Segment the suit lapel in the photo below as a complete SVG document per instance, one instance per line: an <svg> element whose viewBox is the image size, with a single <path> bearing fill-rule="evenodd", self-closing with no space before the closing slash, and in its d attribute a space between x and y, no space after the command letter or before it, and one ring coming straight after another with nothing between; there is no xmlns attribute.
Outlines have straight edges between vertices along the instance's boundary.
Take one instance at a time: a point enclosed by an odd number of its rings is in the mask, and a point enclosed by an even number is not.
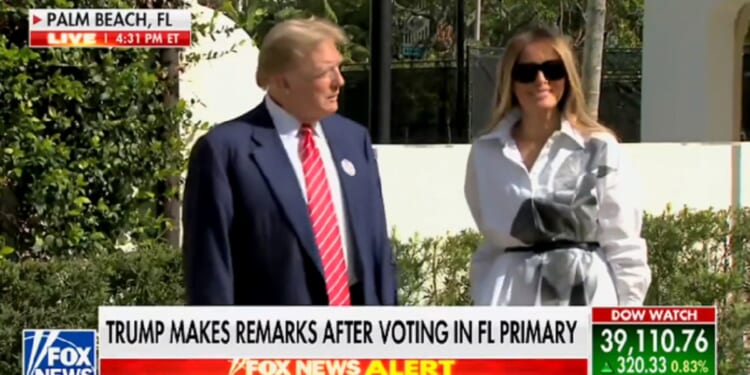
<svg viewBox="0 0 750 375"><path fill-rule="evenodd" d="M309 217L307 206L291 163L265 106L262 104L249 122L255 125L252 136L256 146L250 156L255 160L277 200L301 242L303 247L313 261L319 272L323 275L323 270L318 249L316 244Z"/></svg>
<svg viewBox="0 0 750 375"><path fill-rule="evenodd" d="M368 249L365 245L369 228L360 219L366 209L362 207L362 203L366 202L366 198L360 196L368 190L366 174L364 167L361 163L362 158L357 156L361 153L359 144L354 143L345 128L345 124L336 123L334 119L329 118L321 122L325 135L339 178L350 230L354 236L355 246L359 256L357 257L362 263L363 269L368 269L370 254L363 250ZM352 163L347 172L342 166L346 163Z"/></svg>

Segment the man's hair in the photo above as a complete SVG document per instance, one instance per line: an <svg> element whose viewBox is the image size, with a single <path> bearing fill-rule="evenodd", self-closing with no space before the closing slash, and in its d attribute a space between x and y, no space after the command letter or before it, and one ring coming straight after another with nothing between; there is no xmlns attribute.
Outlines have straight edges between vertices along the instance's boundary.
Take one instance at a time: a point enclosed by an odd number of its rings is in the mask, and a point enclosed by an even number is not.
<svg viewBox="0 0 750 375"><path fill-rule="evenodd" d="M256 77L256 82L260 88L267 88L271 76L285 72L294 67L300 59L321 43L327 41L332 41L339 46L347 42L346 34L339 26L327 20L314 17L302 19L290 19L276 24L265 36L260 47Z"/></svg>

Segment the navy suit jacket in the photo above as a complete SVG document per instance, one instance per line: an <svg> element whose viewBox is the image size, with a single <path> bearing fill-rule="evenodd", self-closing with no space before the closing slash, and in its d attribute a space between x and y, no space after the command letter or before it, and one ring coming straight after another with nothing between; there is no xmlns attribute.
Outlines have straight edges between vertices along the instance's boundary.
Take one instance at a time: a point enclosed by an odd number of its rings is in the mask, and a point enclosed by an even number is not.
<svg viewBox="0 0 750 375"><path fill-rule="evenodd" d="M183 230L184 263L187 305L327 305L328 301L321 262L304 198L293 169L265 104L261 103L256 108L234 120L216 126L198 140L191 152L184 195ZM339 115L333 115L321 121L339 176L356 254L348 265L356 267L358 282L350 288L353 305L397 305L396 267L387 230L378 168L369 135L364 127ZM341 162L346 158L355 166L356 172L353 176L342 172Z"/></svg>

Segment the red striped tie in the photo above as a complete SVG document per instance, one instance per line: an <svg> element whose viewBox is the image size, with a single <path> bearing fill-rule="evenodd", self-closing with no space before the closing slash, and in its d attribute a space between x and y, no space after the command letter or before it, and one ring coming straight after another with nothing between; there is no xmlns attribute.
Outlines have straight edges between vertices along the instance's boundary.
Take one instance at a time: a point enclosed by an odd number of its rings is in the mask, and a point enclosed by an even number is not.
<svg viewBox="0 0 750 375"><path fill-rule="evenodd" d="M349 283L340 230L323 162L315 143L312 126L304 123L300 131L302 139L300 150L308 200L308 208L315 238L320 252L326 283L329 305L334 306L343 306L350 305Z"/></svg>

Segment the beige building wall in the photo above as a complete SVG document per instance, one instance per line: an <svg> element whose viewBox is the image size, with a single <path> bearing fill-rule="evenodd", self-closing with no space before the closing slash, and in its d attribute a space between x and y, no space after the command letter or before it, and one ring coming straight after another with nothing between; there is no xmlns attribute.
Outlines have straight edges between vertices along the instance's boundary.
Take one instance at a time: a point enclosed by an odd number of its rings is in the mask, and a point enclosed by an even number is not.
<svg viewBox="0 0 750 375"><path fill-rule="evenodd" d="M741 90L742 44L748 29L749 8L747 0L645 0L642 93L642 142L723 142L739 140L741 116Z"/></svg>

